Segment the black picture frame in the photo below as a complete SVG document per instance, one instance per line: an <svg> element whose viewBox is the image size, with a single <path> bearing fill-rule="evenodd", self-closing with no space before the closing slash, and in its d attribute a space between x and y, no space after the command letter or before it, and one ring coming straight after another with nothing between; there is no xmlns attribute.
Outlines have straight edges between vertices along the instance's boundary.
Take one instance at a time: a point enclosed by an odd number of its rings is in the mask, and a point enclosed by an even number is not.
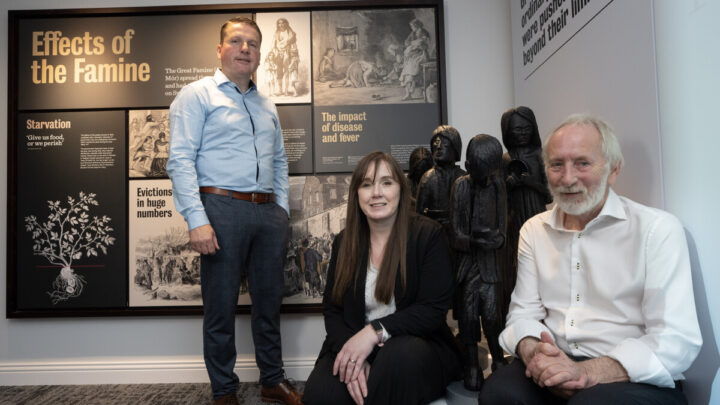
<svg viewBox="0 0 720 405"><path fill-rule="evenodd" d="M346 178L358 158L374 149L387 149L407 168L407 157L414 146L426 145L434 127L448 121L445 79L444 20L442 0L363 1L343 1L45 10L10 10L8 41L8 117L7 318L60 317L201 315L202 305L130 305L131 271L130 256L130 226L131 182L163 181L163 173L131 174L131 152L137 151L137 145L130 145L130 114L135 110L161 111L168 108L178 88L197 77L212 74L208 69L215 57L211 44L197 62L177 59L172 47L182 46L184 54L199 54L182 34L188 26L210 27L214 39L225 15L308 12L312 18L322 14L326 32L320 49L312 49L310 68L311 102L278 101L278 111L292 131L294 161L290 162L291 176L321 194L322 205L334 213L316 212L305 208L302 195L291 215L292 239L296 246L309 241L321 249L341 224L342 193L347 194ZM70 209L76 204L75 222L82 215L104 219L95 225L94 247L73 253L89 270L75 270L75 264L59 264L38 253L54 239L39 240L43 225L59 215L57 210ZM401 55L410 31L407 22L421 19L430 38L425 62L417 63L416 83L423 83L407 100L398 100L400 78L390 76L392 68L388 55ZM350 65L362 59L374 65L374 76L363 86L345 85L336 90L327 82L319 82L316 74L324 48L341 36L336 73L348 81ZM323 134L333 138L328 114L365 117L364 128L343 138L357 141L321 143ZM283 303L283 313L320 313L320 298L311 303ZM352 25L355 14L375 23L345 27L331 26L336 19ZM319 225L326 233L321 239L307 230ZM430 117L421 128L411 125L419 116ZM149 35L153 26L165 27L163 35ZM319 87L325 91L323 104L315 104ZM249 314L251 305L238 305L237 313ZM168 45L168 38L179 38L180 45ZM198 70L186 72L183 65L192 65ZM106 53L99 52L98 36ZM380 43L379 36L395 40ZM48 303L55 291L56 304ZM60 240L75 235L68 231ZM311 23L311 39L316 32ZM84 295L77 293L85 285Z"/></svg>

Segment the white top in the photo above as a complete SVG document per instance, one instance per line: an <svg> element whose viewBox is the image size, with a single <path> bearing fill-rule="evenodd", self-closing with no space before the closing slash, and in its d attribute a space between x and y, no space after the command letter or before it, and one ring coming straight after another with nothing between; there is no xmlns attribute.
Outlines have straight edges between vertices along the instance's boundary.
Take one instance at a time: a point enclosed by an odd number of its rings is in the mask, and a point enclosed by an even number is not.
<svg viewBox="0 0 720 405"><path fill-rule="evenodd" d="M390 304L385 304L377 301L374 295L378 274L378 270L368 258L368 266L366 278L365 295L365 320L366 324L376 319L382 318L395 312L396 308L395 300L393 295ZM387 341L391 336L383 326L383 342Z"/></svg>
<svg viewBox="0 0 720 405"><path fill-rule="evenodd" d="M566 230L563 226L563 213L557 208L537 215L526 222L520 232L518 255L518 274L505 329L500 336L500 343L507 352L514 353L519 340L528 336L539 338L542 331L550 332L560 349L571 355L595 358L605 356L615 359L625 368L632 382L641 382L663 387L674 387L674 380L683 379L682 374L697 356L702 343L695 308L687 244L681 223L669 213L642 205L617 195L611 189L606 202L599 215L581 231Z"/></svg>

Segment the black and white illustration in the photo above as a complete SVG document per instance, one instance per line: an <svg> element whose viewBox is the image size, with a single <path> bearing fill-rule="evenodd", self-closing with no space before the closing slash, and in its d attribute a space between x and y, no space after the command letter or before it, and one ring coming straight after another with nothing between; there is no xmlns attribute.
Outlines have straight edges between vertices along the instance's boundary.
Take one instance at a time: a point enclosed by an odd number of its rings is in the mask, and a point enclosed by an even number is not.
<svg viewBox="0 0 720 405"><path fill-rule="evenodd" d="M426 8L410 9L382 9L317 11L312 14L314 79L313 84L315 105L387 104L408 103L434 103L438 101L438 57L434 10Z"/></svg>
<svg viewBox="0 0 720 405"><path fill-rule="evenodd" d="M13 258L17 261L15 278L7 283L15 289L18 308L26 310L61 310L83 308L116 308L127 303L126 289L122 288L126 275L126 214L124 193L126 181L125 154L126 111L84 111L80 112L41 112L20 114L17 119L21 124L16 135L17 173L19 180L16 185L17 210L14 214Z"/></svg>
<svg viewBox="0 0 720 405"><path fill-rule="evenodd" d="M74 267L81 267L82 259L107 254L108 249L114 244L113 228L110 223L112 219L106 215L91 215L91 207L99 205L95 194L80 191L77 198L68 195L66 201L47 201L49 213L45 220L30 214L24 218L26 232L32 232L33 254L45 258L52 268L59 268L59 273L53 282L51 288L47 293L54 304L81 296L86 283L84 276L75 272Z"/></svg>
<svg viewBox="0 0 720 405"><path fill-rule="evenodd" d="M131 180L129 187L129 298L130 306L168 306L201 305L200 278L200 256L190 248L187 226L183 218L175 209L172 194L172 184L167 178L158 180Z"/></svg>
<svg viewBox="0 0 720 405"><path fill-rule="evenodd" d="M134 8L100 13L39 11L22 11L8 16L16 34L10 48L17 50L8 58L9 82L16 84L8 94L8 278L7 282L8 312L11 316L130 315L146 311L150 313L196 313L200 305L200 260L188 245L187 223L174 208L171 185L166 169L171 138L168 107L183 86L214 73L218 65L216 49L220 24L237 15L255 19L264 34L258 71L253 78L259 90L277 104L292 185L284 293L284 311L315 312L320 308L333 237L344 228L349 176L357 161L372 150L387 150L404 166L413 149L427 140L427 131L448 120L444 97L444 41L440 41L442 25L442 1L416 3L330 2L221 7L172 8L162 11ZM71 265L39 254L52 243L61 244L63 240L38 241L52 217L69 213L68 199L81 200L80 192L95 199L99 205L88 204L87 216L113 219L95 228L111 227L114 244L70 255ZM81 41L89 34L91 45L78 52L53 52L49 44ZM247 311L251 300L246 292L239 297L240 312ZM77 238L71 229L65 238Z"/></svg>
<svg viewBox="0 0 720 405"><path fill-rule="evenodd" d="M309 304L321 302L330 258L332 242L335 236L345 227L347 200L350 179L350 175L325 175L323 176L304 176L290 177L290 201L291 215L290 224L291 230L285 266L285 277L284 304Z"/></svg>
<svg viewBox="0 0 720 405"><path fill-rule="evenodd" d="M282 104L311 102L311 85L310 12L305 12L282 13L260 13L256 14L255 20L263 33L263 40L261 46L261 62L257 72L257 85L259 90L271 98L275 103Z"/></svg>
<svg viewBox="0 0 720 405"><path fill-rule="evenodd" d="M141 178L146 177L157 178L168 177L165 167L169 156L170 135L169 126L169 110L163 109L161 110L130 110L128 116L129 139L128 148L128 165L129 177Z"/></svg>
<svg viewBox="0 0 720 405"><path fill-rule="evenodd" d="M202 305L200 286L200 256L190 248L186 222L174 208L171 182L165 179L159 180L130 180L130 191L129 290L130 306L185 306ZM291 210L290 231L284 271L284 304L316 304L321 302L330 258L332 240L345 226L346 207L350 175L327 175L323 176L290 176L290 206ZM251 305L246 279L240 285L239 305Z"/></svg>

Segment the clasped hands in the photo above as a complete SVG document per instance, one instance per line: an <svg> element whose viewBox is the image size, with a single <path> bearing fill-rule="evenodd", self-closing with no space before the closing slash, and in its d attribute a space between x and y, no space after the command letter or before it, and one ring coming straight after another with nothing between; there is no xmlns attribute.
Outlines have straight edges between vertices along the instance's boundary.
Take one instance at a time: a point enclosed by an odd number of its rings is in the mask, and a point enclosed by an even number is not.
<svg viewBox="0 0 720 405"><path fill-rule="evenodd" d="M535 338L527 338L520 342L523 347L519 347L519 353L526 366L526 376L532 379L539 387L546 387L555 394L564 398L569 398L580 390L596 385L598 381L591 377L581 362L577 362L569 358L564 352L560 350L547 332L542 332L540 342Z"/></svg>
<svg viewBox="0 0 720 405"><path fill-rule="evenodd" d="M370 365L367 361L367 358L372 351L374 347L378 342L378 338L372 327L368 324L348 340L337 355L333 367L333 375L339 375L340 381L345 383L352 398L357 405L362 405L368 393L367 388L367 382L370 370Z"/></svg>

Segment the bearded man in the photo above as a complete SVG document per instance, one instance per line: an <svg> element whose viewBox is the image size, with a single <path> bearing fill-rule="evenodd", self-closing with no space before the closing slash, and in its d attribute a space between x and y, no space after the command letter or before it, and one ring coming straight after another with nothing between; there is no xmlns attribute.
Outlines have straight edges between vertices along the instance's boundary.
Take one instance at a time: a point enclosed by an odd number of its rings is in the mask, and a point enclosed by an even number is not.
<svg viewBox="0 0 720 405"><path fill-rule="evenodd" d="M506 327L499 339L503 348L519 359L493 373L486 382L479 399L482 404L540 404L650 403L687 404L679 382L699 352L702 342L694 303L688 251L682 224L670 214L617 195L611 187L617 179L623 162L619 144L612 130L603 120L587 115L571 115L552 132L543 151L548 183L557 206L528 220L520 230L517 283L513 292Z"/></svg>

